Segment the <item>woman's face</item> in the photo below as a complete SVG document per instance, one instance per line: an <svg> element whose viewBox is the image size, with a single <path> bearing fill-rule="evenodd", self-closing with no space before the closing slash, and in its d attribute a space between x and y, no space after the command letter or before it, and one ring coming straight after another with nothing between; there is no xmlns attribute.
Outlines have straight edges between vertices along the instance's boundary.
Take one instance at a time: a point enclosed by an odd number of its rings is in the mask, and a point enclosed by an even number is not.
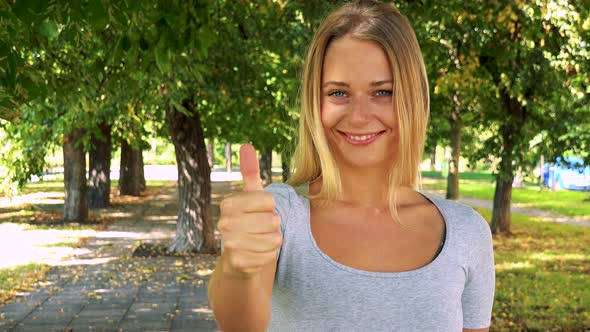
<svg viewBox="0 0 590 332"><path fill-rule="evenodd" d="M338 165L353 167L376 167L388 169L394 160L398 130L392 97L393 80L391 68L387 57L380 45L374 42L356 39L348 35L331 42L326 51L322 72L321 99L321 120L332 152Z"/></svg>

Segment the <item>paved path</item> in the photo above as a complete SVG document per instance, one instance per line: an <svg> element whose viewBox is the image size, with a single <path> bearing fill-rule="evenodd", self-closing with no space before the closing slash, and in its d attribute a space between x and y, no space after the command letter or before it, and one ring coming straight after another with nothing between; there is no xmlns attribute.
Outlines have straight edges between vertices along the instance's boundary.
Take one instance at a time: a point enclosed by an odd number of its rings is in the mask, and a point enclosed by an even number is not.
<svg viewBox="0 0 590 332"><path fill-rule="evenodd" d="M89 254L75 257L67 265L55 267L48 274L43 287L18 297L0 308L0 331L61 331L216 331L217 327L207 301L207 289L208 279L214 267L215 257L206 254L193 257L157 257L147 258L131 257L132 250L139 241L150 243L168 243L175 233L176 207L175 186L163 190L146 202L130 207L126 212L129 216L114 223L88 242Z"/></svg>
<svg viewBox="0 0 590 332"><path fill-rule="evenodd" d="M516 204L511 204L511 212L539 218L544 221L563 223L577 226L590 227L590 217L573 217L561 215L550 211L536 209L520 206ZM461 197L459 200L461 203L475 207L479 207L483 208L492 209L493 205L492 201L485 200L474 198L469 198ZM444 198L445 194L444 192L429 190L424 190L425 193L433 195L437 197Z"/></svg>

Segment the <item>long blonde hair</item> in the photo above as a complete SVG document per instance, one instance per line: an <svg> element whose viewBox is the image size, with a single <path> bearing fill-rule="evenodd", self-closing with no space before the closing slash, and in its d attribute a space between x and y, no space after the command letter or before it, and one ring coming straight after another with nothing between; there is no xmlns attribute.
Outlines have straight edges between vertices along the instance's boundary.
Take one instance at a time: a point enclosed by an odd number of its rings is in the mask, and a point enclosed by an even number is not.
<svg viewBox="0 0 590 332"><path fill-rule="evenodd" d="M392 111L396 113L399 129L396 158L389 172L389 182L388 199L390 213L394 220L400 223L397 211L397 188L403 187L416 188L420 176L419 167L422 158L429 112L428 82L420 48L413 30L408 21L393 4L387 4L372 0L362 0L343 5L325 18L316 32L308 50L301 88L301 109L298 140L291 164L292 173L288 183L293 186L297 186L308 183L322 176L322 188L318 194L308 196L332 200L337 198L342 188L338 168L330 151L321 121L320 104L321 74L326 50L331 41L348 35L363 40L373 41L381 45L389 60L392 69L394 105Z"/></svg>

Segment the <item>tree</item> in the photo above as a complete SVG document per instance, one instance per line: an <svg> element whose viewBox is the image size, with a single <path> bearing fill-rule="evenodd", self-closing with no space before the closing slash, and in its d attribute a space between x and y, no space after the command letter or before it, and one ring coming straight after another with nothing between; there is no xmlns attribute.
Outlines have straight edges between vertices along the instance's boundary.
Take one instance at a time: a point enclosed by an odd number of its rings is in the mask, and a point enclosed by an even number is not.
<svg viewBox="0 0 590 332"><path fill-rule="evenodd" d="M64 140L63 148L64 160L64 183L66 189L64 203L64 216L63 218L65 222L85 222L88 218L88 204L87 191L84 147L82 138L84 133L82 129L73 129L70 133Z"/></svg>
<svg viewBox="0 0 590 332"><path fill-rule="evenodd" d="M111 125L107 123L101 123L98 127L98 133L92 134L90 143L89 156L88 189L88 204L90 209L101 208L105 208L109 207L110 201L110 192L111 150L112 146L111 137Z"/></svg>
<svg viewBox="0 0 590 332"><path fill-rule="evenodd" d="M267 185L271 183L272 183L272 150L269 149L261 153L260 154L259 162L260 168L260 177L262 181L263 185Z"/></svg>
<svg viewBox="0 0 590 332"><path fill-rule="evenodd" d="M120 167L119 190L121 195L140 196L142 191L145 190L144 164L143 160L142 149L140 146L134 146L130 144L124 139L121 142L121 162Z"/></svg>
<svg viewBox="0 0 590 332"><path fill-rule="evenodd" d="M476 98L475 109L482 113L473 121L467 122L462 118L463 123L473 128L486 128L491 133L476 152L469 155L471 162L493 155L501 159L495 172L496 184L491 231L510 234L510 201L515 168L521 167L526 168L532 164L531 152L542 150L536 144L552 147L552 155L559 155L575 146L557 138L576 127L575 118L567 107L574 103L572 89L567 89L568 76L579 75L579 65L568 74L568 67L561 64L564 58L575 63L582 60L583 48L588 42L582 33L584 22L581 18L588 13L587 5L563 3L549 0L532 2L518 1L508 3L504 1L478 2L446 2L445 6L449 12L438 21L440 8L434 3L427 2L412 8L426 11L425 27L440 22L441 37L465 49L463 59L474 68L467 73L475 73L480 83L461 86L459 82L469 82L468 75L460 75L461 80L454 79L458 91ZM457 38L454 29L446 29L445 20L461 26L461 32ZM490 102L482 103L480 96L485 96L486 91L492 91Z"/></svg>

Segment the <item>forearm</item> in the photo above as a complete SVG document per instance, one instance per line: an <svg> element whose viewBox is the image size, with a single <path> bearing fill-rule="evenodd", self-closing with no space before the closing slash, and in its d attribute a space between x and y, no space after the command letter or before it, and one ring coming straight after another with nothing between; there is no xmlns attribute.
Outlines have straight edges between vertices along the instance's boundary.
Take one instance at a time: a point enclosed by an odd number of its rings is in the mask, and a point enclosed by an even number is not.
<svg viewBox="0 0 590 332"><path fill-rule="evenodd" d="M238 331L264 331L267 327L270 317L270 296L265 293L262 279L258 276L245 279L230 276L224 272L225 262L225 257L223 254L218 260L216 268L209 281L208 295L210 304L220 329L225 332Z"/></svg>

